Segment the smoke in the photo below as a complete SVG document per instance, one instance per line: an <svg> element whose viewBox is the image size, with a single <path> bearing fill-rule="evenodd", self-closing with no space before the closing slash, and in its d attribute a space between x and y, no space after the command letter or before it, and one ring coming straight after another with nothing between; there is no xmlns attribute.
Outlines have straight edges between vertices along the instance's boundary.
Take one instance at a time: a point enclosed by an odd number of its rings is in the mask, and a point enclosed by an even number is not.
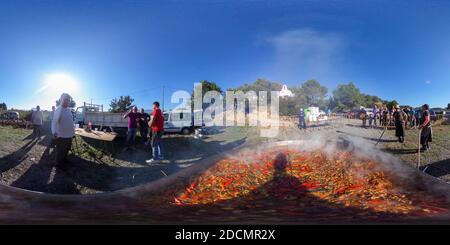
<svg viewBox="0 0 450 245"><path fill-rule="evenodd" d="M247 146L243 149L237 152L233 152L226 154L227 157L250 163L258 160L258 156L267 152L271 149L279 147L286 147L301 151L319 151L324 154L330 159L334 158L338 152L347 151L359 159L370 159L377 163L379 167L374 171L382 171L387 173L392 177L395 182L404 183L412 189L443 196L450 202L450 193L449 191L450 185L433 177L421 172L415 168L402 161L390 154L382 151L375 146L375 142L364 138L347 134L343 134L338 130L311 131L307 136L305 134L302 140L297 140L299 137L291 132L277 141L269 143ZM400 192L409 191L402 189L396 189ZM337 125L337 127L346 127L343 125Z"/></svg>
<svg viewBox="0 0 450 245"><path fill-rule="evenodd" d="M326 78L336 77L340 74L335 67L339 67L343 58L347 43L346 39L340 33L331 33L319 32L312 29L293 29L265 39L265 40L275 48L275 64L272 65L276 77L283 79L287 79L295 77Z"/></svg>

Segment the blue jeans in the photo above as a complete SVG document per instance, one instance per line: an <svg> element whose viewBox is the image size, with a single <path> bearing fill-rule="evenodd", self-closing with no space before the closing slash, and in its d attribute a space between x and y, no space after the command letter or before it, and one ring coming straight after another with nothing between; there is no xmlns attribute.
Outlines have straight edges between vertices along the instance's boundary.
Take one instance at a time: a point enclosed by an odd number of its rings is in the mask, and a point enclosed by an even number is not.
<svg viewBox="0 0 450 245"><path fill-rule="evenodd" d="M161 139L163 132L152 132L152 140L151 142L153 159L155 160L159 160L160 159L162 155L161 148Z"/></svg>
<svg viewBox="0 0 450 245"><path fill-rule="evenodd" d="M127 146L134 146L135 142L136 134L136 128L129 128L127 133L127 137L126 140Z"/></svg>
<svg viewBox="0 0 450 245"><path fill-rule="evenodd" d="M299 128L301 128L306 129L306 125L305 118L301 117L299 119Z"/></svg>

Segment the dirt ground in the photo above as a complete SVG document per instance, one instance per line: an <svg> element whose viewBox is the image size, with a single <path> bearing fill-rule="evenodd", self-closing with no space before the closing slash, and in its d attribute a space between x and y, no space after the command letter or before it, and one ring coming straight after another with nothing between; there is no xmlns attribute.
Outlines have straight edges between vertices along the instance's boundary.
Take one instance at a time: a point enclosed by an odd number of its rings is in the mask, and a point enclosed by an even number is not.
<svg viewBox="0 0 450 245"><path fill-rule="evenodd" d="M337 139L341 137L362 139L370 145L392 154L412 166L417 166L417 130L408 130L405 144L396 143L393 130L388 130L378 144L376 144L382 132L380 128L368 129L360 128L360 120L336 119L331 121L310 125L307 130L298 130L294 123L286 122L280 129L278 136L274 138L265 138L259 137L259 130L254 127L231 127L210 129L203 139L196 139L191 135L168 134L163 137L163 150L164 160L158 163L150 165L144 162L151 157L150 149L144 145L142 140L138 137L137 149L133 151L123 151L123 139L119 138L114 142L115 154L113 159L99 151L98 143L76 137L82 148L69 156L70 163L68 168L63 170L55 167L54 149L50 147L51 137L47 131L41 139L33 138L31 130L8 127L0 127L0 183L34 191L61 194L84 194L108 192L144 184L166 176L188 167L205 158L238 147L264 142L284 140L321 139ZM422 169L426 166L430 166L426 172L445 181L450 181L450 125L434 126L434 140L431 151L421 154Z"/></svg>

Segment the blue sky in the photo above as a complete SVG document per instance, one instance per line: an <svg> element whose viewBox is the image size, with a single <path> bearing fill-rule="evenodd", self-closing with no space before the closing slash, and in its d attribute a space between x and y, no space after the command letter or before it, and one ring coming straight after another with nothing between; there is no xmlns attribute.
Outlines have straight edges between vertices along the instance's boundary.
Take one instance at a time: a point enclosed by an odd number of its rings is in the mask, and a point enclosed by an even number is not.
<svg viewBox="0 0 450 245"><path fill-rule="evenodd" d="M299 85L307 79L316 79L332 90L339 84L352 81L365 93L377 95L385 99L395 99L402 104L418 105L429 102L433 106L446 106L450 101L450 1L374 1L215 1L153 1L131 0L62 1L2 0L0 6L0 102L5 101L9 107L29 109L39 103L47 110L61 89L54 81L43 88L51 76L62 73L71 78L69 82L63 81L64 89L71 90L77 102L90 101L107 105L112 98L129 94L134 97L139 107L150 108L153 101L162 99L162 85L165 85L165 107L170 107L170 94L177 89L192 90L193 83L205 79L215 81L224 89L263 78L292 85Z"/></svg>

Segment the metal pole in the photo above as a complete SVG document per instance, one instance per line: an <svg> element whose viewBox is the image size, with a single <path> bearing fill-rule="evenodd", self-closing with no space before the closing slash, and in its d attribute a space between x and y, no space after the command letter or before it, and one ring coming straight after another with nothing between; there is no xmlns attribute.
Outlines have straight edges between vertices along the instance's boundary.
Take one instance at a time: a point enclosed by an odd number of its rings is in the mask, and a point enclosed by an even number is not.
<svg viewBox="0 0 450 245"><path fill-rule="evenodd" d="M165 86L163 84L162 89L162 110L164 113L164 90Z"/></svg>
<svg viewBox="0 0 450 245"><path fill-rule="evenodd" d="M378 145L384 134L387 129L387 127L385 126L383 131L375 145Z"/></svg>
<svg viewBox="0 0 450 245"><path fill-rule="evenodd" d="M421 129L419 129L418 132L418 160L417 167L419 170L421 163L421 143L420 145L421 141L420 143L421 139Z"/></svg>

